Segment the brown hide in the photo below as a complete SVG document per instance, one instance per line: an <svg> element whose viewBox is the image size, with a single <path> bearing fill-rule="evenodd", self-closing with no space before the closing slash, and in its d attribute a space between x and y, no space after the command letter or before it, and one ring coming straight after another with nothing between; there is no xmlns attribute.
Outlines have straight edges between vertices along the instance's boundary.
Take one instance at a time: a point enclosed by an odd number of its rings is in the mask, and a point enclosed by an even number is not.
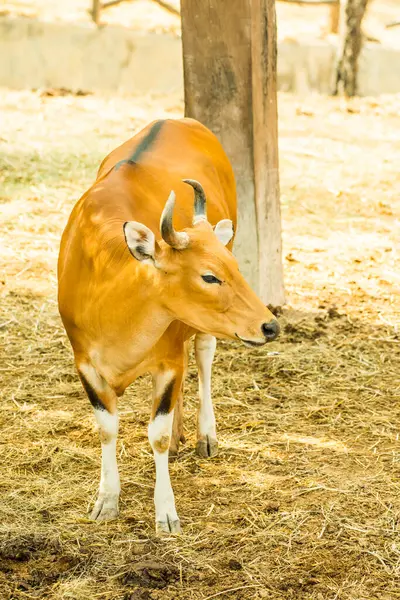
<svg viewBox="0 0 400 600"><path fill-rule="evenodd" d="M207 217L212 226L222 219L231 219L236 231L236 193L232 168L217 138L206 128L193 119L163 120L157 135L149 147L138 156L136 164L128 161L154 130L154 122L111 153L102 163L95 183L76 204L62 237L58 268L60 313L74 351L77 365L88 362L118 395L140 374L162 368L162 364L176 365L178 370L183 367L183 342L199 329L223 337L234 337L234 328L226 334L226 325L214 331L212 323L206 324L213 298L212 294L203 302L200 289L181 295L190 276L187 263L196 264L199 254L205 266L208 260L223 272L242 308L238 318L233 310L223 316L226 322L243 319L243 314L254 313L254 323L247 329L254 337L261 322L271 320L272 316L246 284L238 272L236 262L205 223L193 230L193 189L181 181L186 178L198 180L204 188L207 198ZM160 242L160 269L139 262L131 255L123 233L123 224L128 221L136 221L147 226L160 241L160 216L171 190L176 192L174 223L176 230L191 229L193 241L190 249L179 252ZM171 286L159 283L172 262L175 268L171 274ZM190 316L190 310L198 317L194 327ZM199 311L204 313L204 330L198 315ZM186 315L184 324L178 320L181 311ZM230 301L227 295L227 310ZM167 299L169 308L164 307Z"/></svg>

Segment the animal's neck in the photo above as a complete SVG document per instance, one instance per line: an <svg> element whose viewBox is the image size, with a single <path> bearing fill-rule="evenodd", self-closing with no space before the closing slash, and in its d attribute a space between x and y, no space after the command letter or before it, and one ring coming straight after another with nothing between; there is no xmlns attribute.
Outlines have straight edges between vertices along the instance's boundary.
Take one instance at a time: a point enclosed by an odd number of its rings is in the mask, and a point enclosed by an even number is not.
<svg viewBox="0 0 400 600"><path fill-rule="evenodd" d="M161 306L159 302L153 300L138 308L138 309L132 317L132 324L131 326L133 351L138 355L134 362L138 362L152 350L169 326L173 319L166 309Z"/></svg>
<svg viewBox="0 0 400 600"><path fill-rule="evenodd" d="M104 344L104 338L100 346L96 343L91 354L91 358L94 365L105 378L119 387L120 385L124 388L141 374L147 371L154 360L155 352L155 347L173 320L168 312L155 302L143 302L142 304L135 306L135 311L124 319L124 323L118 334Z"/></svg>

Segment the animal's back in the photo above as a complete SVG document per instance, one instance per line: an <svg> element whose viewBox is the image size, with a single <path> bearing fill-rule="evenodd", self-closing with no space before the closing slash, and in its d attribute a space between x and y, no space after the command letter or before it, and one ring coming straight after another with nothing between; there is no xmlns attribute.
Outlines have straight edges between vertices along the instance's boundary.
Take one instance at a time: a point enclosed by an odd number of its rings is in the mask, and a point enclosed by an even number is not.
<svg viewBox="0 0 400 600"><path fill-rule="evenodd" d="M85 312L85 305L92 306L93 296L108 292L108 286L113 285L116 278L124 278L125 271L140 270L141 266L131 259L123 234L123 224L127 221L137 221L144 224L154 232L156 239L160 239L159 223L161 214L170 191L174 190L176 194L176 205L174 213L174 224L178 230L191 226L193 215L193 189L181 181L186 178L199 180L206 192L208 220L213 224L224 218L231 219L236 230L236 197L234 175L228 159L221 145L212 132L195 120L186 118L178 120L166 120L153 122L133 137L111 152L102 162L94 184L75 205L62 237L58 267L60 311L67 329L68 322L75 321L78 301L80 316Z"/></svg>
<svg viewBox="0 0 400 600"><path fill-rule="evenodd" d="M131 199L129 216L147 225L159 237L159 218L171 188L176 192L177 204L175 212L177 228L182 228L191 225L193 214L193 191L181 180L187 178L199 180L206 192L208 216L211 223L221 218L230 218L236 223L236 200L234 176L230 163L219 141L211 131L194 119L185 118L178 120L166 120L153 122L129 140L110 153L101 164L96 181L113 187L116 179L122 180L129 190Z"/></svg>

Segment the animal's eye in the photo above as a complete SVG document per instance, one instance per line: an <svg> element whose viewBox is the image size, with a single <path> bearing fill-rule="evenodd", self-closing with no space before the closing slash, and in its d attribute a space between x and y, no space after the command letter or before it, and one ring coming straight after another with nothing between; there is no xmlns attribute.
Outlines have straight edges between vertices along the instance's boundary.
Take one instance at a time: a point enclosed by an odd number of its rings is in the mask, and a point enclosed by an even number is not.
<svg viewBox="0 0 400 600"><path fill-rule="evenodd" d="M218 278L213 275L209 274L205 275L202 275L202 279L207 283L214 284L220 284L222 283Z"/></svg>

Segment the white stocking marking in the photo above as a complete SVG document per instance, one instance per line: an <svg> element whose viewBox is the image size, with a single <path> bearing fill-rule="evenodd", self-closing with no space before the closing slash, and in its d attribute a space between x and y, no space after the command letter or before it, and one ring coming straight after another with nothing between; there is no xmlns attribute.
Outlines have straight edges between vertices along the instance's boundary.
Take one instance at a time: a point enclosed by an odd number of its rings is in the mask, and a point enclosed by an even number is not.
<svg viewBox="0 0 400 600"><path fill-rule="evenodd" d="M116 454L116 446L118 430L118 413L111 414L106 410L95 409L94 411L96 420L99 427L99 431L102 449L102 460L99 496L111 496L119 495L120 491L120 484Z"/></svg>
<svg viewBox="0 0 400 600"><path fill-rule="evenodd" d="M153 449L156 471L156 479L154 499L156 514L156 522L167 524L174 521L179 521L175 506L175 502L169 474L168 455L168 450L172 434L173 414L173 409L170 413L157 415L149 425L148 430L148 435L149 441Z"/></svg>

